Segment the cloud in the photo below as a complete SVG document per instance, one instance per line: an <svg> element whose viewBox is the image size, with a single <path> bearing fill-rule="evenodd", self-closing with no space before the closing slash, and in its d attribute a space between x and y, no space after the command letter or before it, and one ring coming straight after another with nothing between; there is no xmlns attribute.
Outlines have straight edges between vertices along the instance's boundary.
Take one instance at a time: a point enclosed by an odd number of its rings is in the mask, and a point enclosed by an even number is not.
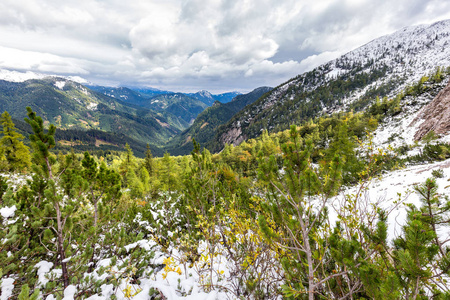
<svg viewBox="0 0 450 300"><path fill-rule="evenodd" d="M241 1L205 0L105 0L101 1L81 0L44 0L40 1L24 0L1 0L0 7L0 68L4 68L83 76L90 81L103 84L152 85L161 88L188 90L206 89L220 91L231 89L249 90L262 85L278 85L288 79L383 35L407 26L450 18L450 2L438 0L319 0L314 2L303 0L247 0Z"/></svg>
<svg viewBox="0 0 450 300"><path fill-rule="evenodd" d="M51 54L26 51L3 47L0 46L0 65L5 68L17 70L50 73L71 74L86 75L90 72L80 66L80 62L73 60L68 60Z"/></svg>

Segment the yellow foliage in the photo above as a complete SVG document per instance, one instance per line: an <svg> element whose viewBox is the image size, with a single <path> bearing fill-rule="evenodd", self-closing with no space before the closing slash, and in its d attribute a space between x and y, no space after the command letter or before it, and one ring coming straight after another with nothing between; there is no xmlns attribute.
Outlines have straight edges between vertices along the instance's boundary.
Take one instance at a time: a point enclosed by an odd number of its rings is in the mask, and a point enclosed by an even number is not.
<svg viewBox="0 0 450 300"><path fill-rule="evenodd" d="M142 290L141 288L135 289L134 293L132 289L133 288L132 286L127 284L126 288L123 291L125 298L127 298L129 299L135 296L141 292Z"/></svg>
<svg viewBox="0 0 450 300"><path fill-rule="evenodd" d="M170 257L163 259L163 264L165 264L164 271L162 275L163 279L166 279L168 275L169 272L175 272L179 274L179 275L183 274L180 268L181 267L175 268L175 262L174 258Z"/></svg>

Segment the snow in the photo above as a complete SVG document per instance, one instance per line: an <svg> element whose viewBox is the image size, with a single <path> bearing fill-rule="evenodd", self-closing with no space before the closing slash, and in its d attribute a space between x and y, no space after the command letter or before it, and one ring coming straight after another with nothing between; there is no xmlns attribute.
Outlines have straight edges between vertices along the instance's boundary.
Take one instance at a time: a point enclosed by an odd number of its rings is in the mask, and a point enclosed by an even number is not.
<svg viewBox="0 0 450 300"><path fill-rule="evenodd" d="M97 109L98 104L93 102L91 102L87 105L87 109L91 110L92 111L98 110Z"/></svg>
<svg viewBox="0 0 450 300"><path fill-rule="evenodd" d="M53 263L51 262L45 261L41 261L35 265L35 268L37 268L38 283L41 286L46 286L44 285L48 282L48 278L46 278L46 274L50 272L53 266Z"/></svg>
<svg viewBox="0 0 450 300"><path fill-rule="evenodd" d="M64 291L64 300L73 300L76 292L77 291L75 286L71 285L69 285Z"/></svg>
<svg viewBox="0 0 450 300"><path fill-rule="evenodd" d="M182 263L179 259L184 255L175 248L171 248L166 252L162 252L159 246L152 240L143 240L125 246L127 252L136 247L141 247L147 251L155 251L155 256L151 265L165 265L169 268L152 269L150 265L144 274L152 274L140 278L140 284L131 283L128 277L122 278L117 289L111 284L104 284L100 287L101 292L86 299L95 300L103 300L110 299L113 294L119 299L128 299L141 300L148 299L150 290L155 289L167 299L174 300L183 299L202 300L217 299L221 300L230 299L230 295L219 291L214 290L207 292L202 289L202 276L200 273L201 268L195 264L191 267L188 267L186 262ZM49 281L48 277L57 278L61 276L61 269L53 269L53 263L46 261L40 261L36 266L39 286L43 286ZM122 272L119 266L113 266L110 271L100 277L96 276L98 269L110 266L112 261L109 257L99 261L94 272L89 274L94 276L97 279L105 279L112 274L119 274ZM226 260L219 255L214 260L213 269L218 271L226 269ZM72 300L77 292L76 286L70 285L64 291L64 300ZM212 283L225 286L228 282L216 275L220 272L216 272ZM199 244L199 253L208 253L206 243ZM10 286L14 280L6 279L4 284L12 290L13 286ZM56 299L52 294L45 299L52 300ZM6 293L2 289L2 294Z"/></svg>
<svg viewBox="0 0 450 300"><path fill-rule="evenodd" d="M14 217L14 214L16 210L16 206L14 205L10 207L4 207L0 209L0 215L5 219L7 219L11 217Z"/></svg>
<svg viewBox="0 0 450 300"><path fill-rule="evenodd" d="M87 89L83 86L80 85L79 88L83 94L87 95L88 96L90 94Z"/></svg>
<svg viewBox="0 0 450 300"><path fill-rule="evenodd" d="M0 300L8 300L11 295L14 288L14 281L16 281L12 278L5 278L7 279L3 279L1 283L1 287L0 292L1 290Z"/></svg>
<svg viewBox="0 0 450 300"><path fill-rule="evenodd" d="M427 178L431 178L433 170L443 169L444 174L443 178L435 178L439 188L438 193L445 195L449 195L447 179L450 177L450 159L444 161L426 164L412 166L391 172L378 179L373 179L361 192L359 203L360 207L367 209L366 213L374 213L371 204L375 204L379 207L389 212L388 223L388 239L392 240L401 234L402 228L406 221L406 204L411 203L420 208L421 204L419 196L413 189L415 185L424 183ZM331 200L330 205L336 209L330 212L331 225L336 221L339 209L345 202L345 195L356 195L361 185L344 190L342 193ZM450 236L450 231L442 232L447 236L442 239L447 240Z"/></svg>
<svg viewBox="0 0 450 300"><path fill-rule="evenodd" d="M338 76L347 72L347 70L341 69L337 67L335 68L331 71L327 73L327 77L331 79L336 78Z"/></svg>
<svg viewBox="0 0 450 300"><path fill-rule="evenodd" d="M58 89L63 90L64 86L66 85L66 81L55 81L54 85L58 88Z"/></svg>
<svg viewBox="0 0 450 300"><path fill-rule="evenodd" d="M450 47L446 46L450 43L450 36L449 32L450 24L450 20L446 20L429 25L424 25L407 27L392 34L378 38L367 44L352 51L337 59L331 63L334 69L329 74L335 74L341 70L335 65L339 62L349 62L354 65L363 65L373 60L375 66L387 66L392 70L389 70L387 76L379 80L385 82L397 76L401 77L406 76L406 82L397 88L402 90L406 85L418 81L421 77L434 71L436 67L441 66L445 67L450 65ZM362 70L362 72L366 72L374 67L373 66Z"/></svg>

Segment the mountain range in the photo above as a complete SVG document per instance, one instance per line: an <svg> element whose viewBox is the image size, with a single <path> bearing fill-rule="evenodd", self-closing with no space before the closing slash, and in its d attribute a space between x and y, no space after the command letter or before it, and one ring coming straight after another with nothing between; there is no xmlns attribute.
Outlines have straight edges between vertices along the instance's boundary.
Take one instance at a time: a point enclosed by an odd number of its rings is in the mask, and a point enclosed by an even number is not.
<svg viewBox="0 0 450 300"><path fill-rule="evenodd" d="M189 127L199 113L209 106L205 103L211 103L210 97L216 97L224 101L228 101L230 97L241 94L237 92L214 95L204 91L189 95L147 88L143 89L132 89L124 87L114 88L80 84L83 80L75 81L68 78L55 76L47 76L30 72L24 73L0 70L0 102L0 110L9 112L22 129L26 131L22 121L26 115L25 107L29 106L43 118L45 123L54 123L59 130L59 137L69 137L78 141L75 145L72 141L61 140L59 144L72 144L75 148L86 149L88 143L92 147L118 150L124 148L125 143L129 143L139 156L144 154L146 143L150 144L153 153L161 156L164 152L163 147L167 141Z"/></svg>
<svg viewBox="0 0 450 300"><path fill-rule="evenodd" d="M205 90L194 93L178 93L149 88L105 87L88 84L77 78L47 77L29 72L21 74L0 69L0 109L8 111L15 119L22 120L25 116L25 107L30 106L48 122L53 123L61 130L96 130L125 136L141 145L149 143L154 151L159 154L168 151L173 154L186 154L192 149L191 141L195 139L210 150L216 152L221 150L225 144L237 144L260 135L262 131L276 132L317 117L345 111L363 111L378 98L393 97L417 82L423 77L435 72L437 68L450 66L450 19L429 25L412 26L374 40L338 58L297 76L274 88L262 87L244 95L235 92L213 95Z"/></svg>

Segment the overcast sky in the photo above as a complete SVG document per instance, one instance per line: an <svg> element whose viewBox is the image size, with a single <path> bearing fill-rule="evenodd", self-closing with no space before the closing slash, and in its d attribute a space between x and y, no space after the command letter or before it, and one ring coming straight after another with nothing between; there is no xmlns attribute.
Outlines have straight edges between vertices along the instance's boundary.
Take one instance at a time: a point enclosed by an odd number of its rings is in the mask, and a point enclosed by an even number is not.
<svg viewBox="0 0 450 300"><path fill-rule="evenodd" d="M0 0L0 68L12 70L79 76L99 85L148 86L175 91L194 91L205 89L215 93L236 90L245 92L260 86L277 86L290 78L339 56L378 37L395 31L406 26L431 23L439 20L450 19L450 0L251 0L11 0Z"/></svg>

